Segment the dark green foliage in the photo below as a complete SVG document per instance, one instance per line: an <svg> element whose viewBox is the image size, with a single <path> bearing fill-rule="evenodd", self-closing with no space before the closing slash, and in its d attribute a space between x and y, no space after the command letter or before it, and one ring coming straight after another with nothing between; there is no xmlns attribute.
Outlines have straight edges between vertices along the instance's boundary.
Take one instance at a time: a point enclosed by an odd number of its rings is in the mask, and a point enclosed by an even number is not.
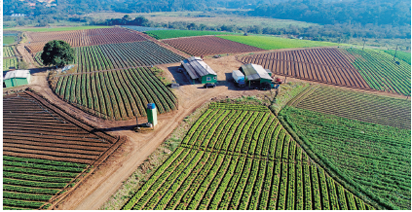
<svg viewBox="0 0 412 212"><path fill-rule="evenodd" d="M67 42L59 40L54 40L49 42L44 46L42 56L41 54L41 59L44 65L48 66L49 65L63 66L72 63L74 60L74 50Z"/></svg>

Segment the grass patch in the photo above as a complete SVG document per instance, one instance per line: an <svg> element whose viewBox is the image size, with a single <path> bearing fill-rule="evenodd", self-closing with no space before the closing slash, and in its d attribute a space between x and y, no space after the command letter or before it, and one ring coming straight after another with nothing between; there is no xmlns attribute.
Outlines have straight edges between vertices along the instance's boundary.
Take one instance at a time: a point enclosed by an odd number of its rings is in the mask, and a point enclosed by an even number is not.
<svg viewBox="0 0 412 212"><path fill-rule="evenodd" d="M16 37L12 36L3 36L3 45L8 45L12 44L16 41Z"/></svg>
<svg viewBox="0 0 412 212"><path fill-rule="evenodd" d="M269 36L218 36L218 37L236 42L241 43L252 46L267 50L279 49L294 48L320 47L327 46L337 46L338 44L336 43L316 41L303 40L293 39L282 38Z"/></svg>

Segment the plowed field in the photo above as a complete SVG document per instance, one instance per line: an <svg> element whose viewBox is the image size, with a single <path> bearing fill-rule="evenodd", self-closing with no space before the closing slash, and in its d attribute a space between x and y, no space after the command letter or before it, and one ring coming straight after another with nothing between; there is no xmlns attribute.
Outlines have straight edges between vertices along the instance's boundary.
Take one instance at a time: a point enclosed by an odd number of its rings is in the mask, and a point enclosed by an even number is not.
<svg viewBox="0 0 412 212"><path fill-rule="evenodd" d="M27 33L28 37L32 40L30 44L26 45L26 47L31 53L35 53L43 50L44 45L49 41L54 40L62 40L67 42L73 47L97 45L119 43L133 42L144 41L148 40L136 32L132 32L124 28L104 28L102 29L76 30L74 31L48 32L31 32Z"/></svg>
<svg viewBox="0 0 412 212"><path fill-rule="evenodd" d="M370 86L365 81L359 73L359 72L346 58L339 50L332 48L320 48L316 49L311 49L297 50L273 52L242 57L240 60L244 63L253 63L261 65L266 69L270 69L275 74L286 76L290 76L295 78L343 86L370 89Z"/></svg>
<svg viewBox="0 0 412 212"><path fill-rule="evenodd" d="M262 49L231 41L211 36L203 36L205 37L181 38L177 39L163 40L163 42L167 43L175 48L180 50L191 55L197 56L206 55L220 54L233 53L238 53L251 52L262 51Z"/></svg>
<svg viewBox="0 0 412 212"><path fill-rule="evenodd" d="M37 100L38 96L31 93L22 93L18 95L6 96L3 101L3 154L18 157L25 157L78 163L91 164L111 146L117 140L103 132L91 133L94 129L71 118L69 120L65 117L60 115L61 111L57 112Z"/></svg>

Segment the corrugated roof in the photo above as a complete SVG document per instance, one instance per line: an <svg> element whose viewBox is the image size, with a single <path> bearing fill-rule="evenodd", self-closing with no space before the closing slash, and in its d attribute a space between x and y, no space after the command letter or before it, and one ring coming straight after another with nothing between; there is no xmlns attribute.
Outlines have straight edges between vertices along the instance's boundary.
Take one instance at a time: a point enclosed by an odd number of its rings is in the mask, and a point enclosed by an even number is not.
<svg viewBox="0 0 412 212"><path fill-rule="evenodd" d="M238 77L244 77L244 74L240 71L238 70L234 70L233 73L235 75Z"/></svg>
<svg viewBox="0 0 412 212"><path fill-rule="evenodd" d="M191 57L181 62L183 66L184 67L192 79L196 79L207 75L217 75L201 58L197 57Z"/></svg>
<svg viewBox="0 0 412 212"><path fill-rule="evenodd" d="M248 80L256 80L261 78L265 79L272 80L272 79L265 69L262 66L254 64L247 64L242 66L242 69L246 76Z"/></svg>
<svg viewBox="0 0 412 212"><path fill-rule="evenodd" d="M4 76L4 80L10 79L13 78L28 78L29 74L30 76L30 71L28 70L14 70L16 71L11 71L7 72L5 78Z"/></svg>

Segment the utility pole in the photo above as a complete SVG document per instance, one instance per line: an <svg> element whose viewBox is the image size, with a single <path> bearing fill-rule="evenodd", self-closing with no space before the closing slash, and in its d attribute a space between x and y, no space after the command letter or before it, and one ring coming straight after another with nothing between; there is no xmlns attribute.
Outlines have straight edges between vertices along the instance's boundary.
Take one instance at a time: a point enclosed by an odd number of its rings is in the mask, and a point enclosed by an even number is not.
<svg viewBox="0 0 412 212"><path fill-rule="evenodd" d="M395 61L395 59L397 52L398 47L399 43L398 45L397 43L396 48L393 60Z"/></svg>

